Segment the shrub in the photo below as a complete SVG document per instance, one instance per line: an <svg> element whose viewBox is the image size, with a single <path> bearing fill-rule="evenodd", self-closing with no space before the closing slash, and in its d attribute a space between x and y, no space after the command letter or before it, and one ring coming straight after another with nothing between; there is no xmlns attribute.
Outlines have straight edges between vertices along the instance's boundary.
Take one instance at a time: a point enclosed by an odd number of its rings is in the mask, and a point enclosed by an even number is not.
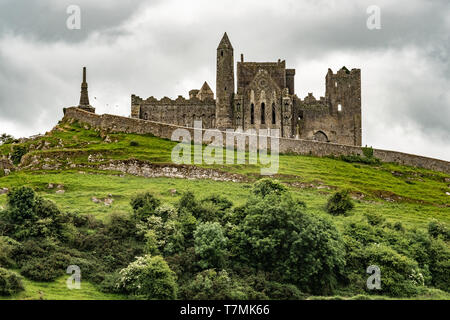
<svg viewBox="0 0 450 320"><path fill-rule="evenodd" d="M277 180L273 180L268 178L265 178L260 180L255 183L252 189L253 194L263 197L273 193L279 195L284 194L287 190L287 188L279 182Z"/></svg>
<svg viewBox="0 0 450 320"><path fill-rule="evenodd" d="M429 267L432 277L432 284L436 287L443 290L450 292L450 249L447 243L446 243L441 239L432 239L428 252L429 256Z"/></svg>
<svg viewBox="0 0 450 320"><path fill-rule="evenodd" d="M367 158L372 158L373 156L373 149L374 148L370 147L365 146L367 147L362 147L361 149L363 153L363 155Z"/></svg>
<svg viewBox="0 0 450 320"><path fill-rule="evenodd" d="M147 192L143 193L137 195L133 197L131 201L131 205L133 209L134 217L135 219L143 221L150 216L155 214L155 210L160 204L160 199L155 198L151 193Z"/></svg>
<svg viewBox="0 0 450 320"><path fill-rule="evenodd" d="M322 218L303 213L303 207L299 206L289 195L281 197L273 193L263 198L251 198L245 208L245 217L232 233L231 246L233 256L247 265L258 270L275 273L285 281L299 285L301 290L322 293L327 293L333 290L345 262L344 255L344 246L339 233L331 222Z"/></svg>
<svg viewBox="0 0 450 320"><path fill-rule="evenodd" d="M129 145L133 147L135 147L139 146L139 142L132 140Z"/></svg>
<svg viewBox="0 0 450 320"><path fill-rule="evenodd" d="M364 214L369 224L373 226L380 226L385 220L385 218L380 214L376 212L367 212Z"/></svg>
<svg viewBox="0 0 450 320"><path fill-rule="evenodd" d="M379 267L381 272L381 290L371 290L370 292L377 294L382 293L396 297L405 297L417 294L418 288L424 284L423 276L415 261L398 253L391 248L384 245L371 245L365 249L365 262L366 266L375 265Z"/></svg>
<svg viewBox="0 0 450 320"><path fill-rule="evenodd" d="M139 257L127 267L120 271L120 278L117 287L128 293L143 297L147 299L152 299L165 300L176 299L177 293L176 275L169 267L165 260L160 256L156 256L144 255L146 256Z"/></svg>
<svg viewBox="0 0 450 320"><path fill-rule="evenodd" d="M57 238L61 236L65 224L69 219L67 215L61 213L54 203L37 196L31 187L21 187L12 190L8 195L7 201L8 205L5 215L11 234L18 239L23 239L31 237L53 237Z"/></svg>
<svg viewBox="0 0 450 320"><path fill-rule="evenodd" d="M225 270L218 272L213 269L209 269L197 274L195 278L186 285L181 288L181 298L187 300L243 300L247 299L245 292L245 288L238 282L231 279L227 271Z"/></svg>
<svg viewBox="0 0 450 320"><path fill-rule="evenodd" d="M191 213L195 216L197 209L199 205L195 198L194 194L192 192L188 191L189 192L184 193L178 203L177 206L179 212L186 211Z"/></svg>
<svg viewBox="0 0 450 320"><path fill-rule="evenodd" d="M398 221L397 223L396 221L393 227L394 227L394 230L402 232L406 231L405 230L405 229L402 223Z"/></svg>
<svg viewBox="0 0 450 320"><path fill-rule="evenodd" d="M128 215L115 213L110 216L109 222L106 225L106 231L108 235L115 239L122 239L131 238L135 237L136 233L136 225L134 221L130 219Z"/></svg>
<svg viewBox="0 0 450 320"><path fill-rule="evenodd" d="M107 293L120 293L121 291L117 284L118 284L122 276L118 273L120 272L114 272L116 273L106 274L103 280L100 284L99 287L100 291Z"/></svg>
<svg viewBox="0 0 450 320"><path fill-rule="evenodd" d="M435 219L434 219L428 223L428 232L431 237L436 238L440 236L441 235L446 241L450 240L450 230L448 230L445 224Z"/></svg>
<svg viewBox="0 0 450 320"><path fill-rule="evenodd" d="M328 201L326 208L329 214L338 215L345 214L352 209L353 209L354 205L349 195L347 190L342 190L344 191L339 191L333 194L333 195Z"/></svg>
<svg viewBox="0 0 450 320"><path fill-rule="evenodd" d="M12 239L7 237L0 237L0 267L7 267L5 268L12 267L15 263L13 257L13 251L20 246L20 243L19 243Z"/></svg>
<svg viewBox="0 0 450 320"><path fill-rule="evenodd" d="M27 153L27 151L26 147L20 145L16 145L13 147L13 151L11 155L11 159L14 164L17 165L21 162L22 157Z"/></svg>
<svg viewBox="0 0 450 320"><path fill-rule="evenodd" d="M9 296L17 293L23 290L24 290L24 288L20 276L13 272L5 269L4 268L0 268L0 296Z"/></svg>
<svg viewBox="0 0 450 320"><path fill-rule="evenodd" d="M224 236L223 230L220 224L216 222L213 223L209 222L204 223L200 223L197 227L194 233L195 252L200 256L199 265L204 269L220 267L224 265L226 254L226 248L228 239Z"/></svg>
<svg viewBox="0 0 450 320"><path fill-rule="evenodd" d="M264 292L270 299L277 300L304 300L305 296L295 285L291 284L284 284L276 282L266 282Z"/></svg>
<svg viewBox="0 0 450 320"><path fill-rule="evenodd" d="M21 274L30 279L36 281L42 281L49 282L54 280L65 273L66 269L70 264L70 256L59 253L54 253L47 257L41 258L33 258L25 262L20 270Z"/></svg>
<svg viewBox="0 0 450 320"><path fill-rule="evenodd" d="M164 222L165 222L169 219L176 219L178 214L176 209L171 205L167 204L162 204L162 205L155 209L155 215L161 217Z"/></svg>

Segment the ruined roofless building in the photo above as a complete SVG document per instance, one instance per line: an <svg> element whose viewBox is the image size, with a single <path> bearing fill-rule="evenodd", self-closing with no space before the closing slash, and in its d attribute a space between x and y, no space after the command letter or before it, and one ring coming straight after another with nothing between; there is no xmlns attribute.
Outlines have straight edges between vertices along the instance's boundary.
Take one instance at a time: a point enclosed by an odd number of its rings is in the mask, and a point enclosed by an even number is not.
<svg viewBox="0 0 450 320"><path fill-rule="evenodd" d="M153 97L144 100L133 94L131 98L131 117L136 118L184 126L193 127L195 121L202 121L203 128L234 129L279 129L281 137L323 141L341 144L361 146L361 86L360 69L349 70L343 66L335 75L329 68L325 78L325 97L315 98L310 92L303 100L296 95L294 85L295 69L286 69L286 61L268 62L244 62L243 54L237 65L237 90L235 89L234 50L228 37L225 33L217 49L216 92L216 100L210 86L205 82L200 90L189 90L189 100L179 96L174 100L165 97L159 100Z"/></svg>

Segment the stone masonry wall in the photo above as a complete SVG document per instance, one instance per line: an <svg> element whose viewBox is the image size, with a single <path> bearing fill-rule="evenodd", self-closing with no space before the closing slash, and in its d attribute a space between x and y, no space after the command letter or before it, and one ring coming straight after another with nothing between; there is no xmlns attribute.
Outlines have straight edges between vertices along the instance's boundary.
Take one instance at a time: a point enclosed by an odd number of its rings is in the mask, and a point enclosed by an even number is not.
<svg viewBox="0 0 450 320"><path fill-rule="evenodd" d="M74 119L100 129L115 132L119 132L143 134L151 134L158 137L170 139L173 131L179 128L183 128L189 130L193 138L193 128L162 123L107 114L99 115L87 112L75 107L65 109L64 120ZM298 139L280 138L280 153L292 153L304 155L324 156L333 155L337 156L342 155L358 154L362 155L362 151L361 147ZM414 166L446 173L450 173L450 162L426 157L393 151L374 149L374 156L385 162L393 162L405 165Z"/></svg>

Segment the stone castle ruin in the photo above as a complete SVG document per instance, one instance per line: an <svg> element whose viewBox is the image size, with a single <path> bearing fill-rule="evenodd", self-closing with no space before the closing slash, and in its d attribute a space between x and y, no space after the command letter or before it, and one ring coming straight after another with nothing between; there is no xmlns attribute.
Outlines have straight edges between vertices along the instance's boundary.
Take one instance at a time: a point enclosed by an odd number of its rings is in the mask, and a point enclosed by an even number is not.
<svg viewBox="0 0 450 320"><path fill-rule="evenodd" d="M175 100L165 97L160 100L153 97L143 99L135 95L131 95L131 116L135 118L189 127L193 127L195 121L202 121L203 128L234 129L280 129L280 137L313 140L360 146L361 142L361 81L359 68L350 70L344 67L335 74L329 68L325 79L326 83L325 96L317 100L310 92L302 101L295 93L295 69L286 69L286 61L270 62L245 62L242 54L237 66L237 89L235 91L234 50L226 32L217 49L216 92L216 97L206 81L200 90L190 90L188 100L180 96Z"/></svg>
<svg viewBox="0 0 450 320"><path fill-rule="evenodd" d="M320 156L363 155L361 144L361 81L359 69L348 70L345 66L334 74L329 68L325 78L325 97L316 98L310 93L302 100L295 93L294 81L295 69L286 69L286 61L268 62L244 62L243 54L237 65L237 90L235 90L235 81L233 48L226 32L217 49L216 97L206 81L199 90L189 90L189 100L181 96L174 100L166 97L159 100L153 97L144 100L135 95L131 95L131 118L107 114L99 115L95 114L95 108L90 105L86 77L86 68L83 68L83 79L79 106L64 108L64 119L79 121L101 130L142 134L150 134L170 140L175 129L182 128L194 131L194 121L202 121L202 129L218 129L222 131L229 129L241 129L245 132L249 129L280 129L279 149L280 153L289 153ZM450 162L421 156L386 150L373 149L373 156L385 162L391 162L450 173Z"/></svg>

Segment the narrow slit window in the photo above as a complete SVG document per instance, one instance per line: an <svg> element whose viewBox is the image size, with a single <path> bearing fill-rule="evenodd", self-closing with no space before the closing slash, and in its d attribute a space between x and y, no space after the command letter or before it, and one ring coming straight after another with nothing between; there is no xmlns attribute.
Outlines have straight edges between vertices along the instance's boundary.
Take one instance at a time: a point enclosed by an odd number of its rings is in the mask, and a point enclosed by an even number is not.
<svg viewBox="0 0 450 320"><path fill-rule="evenodd" d="M275 105L273 102L272 107L272 124L276 124L276 114Z"/></svg>
<svg viewBox="0 0 450 320"><path fill-rule="evenodd" d="M265 124L265 103L262 103L261 106L261 124Z"/></svg>
<svg viewBox="0 0 450 320"><path fill-rule="evenodd" d="M250 120L251 124L254 124L254 105L252 102L250 110Z"/></svg>
<svg viewBox="0 0 450 320"><path fill-rule="evenodd" d="M342 110L342 105L340 104L338 104L338 112L341 112Z"/></svg>

